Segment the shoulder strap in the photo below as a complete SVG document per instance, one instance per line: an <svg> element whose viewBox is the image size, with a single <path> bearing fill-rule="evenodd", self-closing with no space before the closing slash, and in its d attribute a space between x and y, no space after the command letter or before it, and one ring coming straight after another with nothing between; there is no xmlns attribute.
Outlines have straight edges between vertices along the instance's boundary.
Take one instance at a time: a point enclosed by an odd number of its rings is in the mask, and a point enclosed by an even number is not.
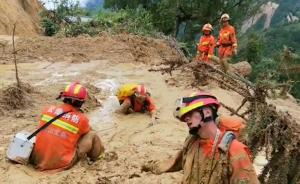
<svg viewBox="0 0 300 184"><path fill-rule="evenodd" d="M224 152L227 153L232 142L236 137L234 133L231 131L226 131L222 138L222 139L219 145L218 146L219 149Z"/></svg>
<svg viewBox="0 0 300 184"><path fill-rule="evenodd" d="M30 135L27 137L27 140L29 140L33 138L35 136L41 131L48 127L50 124L58 119L63 116L63 115L68 113L72 111L67 111L65 112L64 112L58 115L46 123Z"/></svg>

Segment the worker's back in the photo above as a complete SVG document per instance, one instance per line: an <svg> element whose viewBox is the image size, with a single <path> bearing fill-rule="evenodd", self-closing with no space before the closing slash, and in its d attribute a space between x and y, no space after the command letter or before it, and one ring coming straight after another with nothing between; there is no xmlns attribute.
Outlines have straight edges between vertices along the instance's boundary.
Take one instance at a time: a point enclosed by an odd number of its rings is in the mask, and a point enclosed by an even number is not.
<svg viewBox="0 0 300 184"><path fill-rule="evenodd" d="M43 110L41 119L39 125L40 126L49 121L56 116L64 112L71 111L55 121L48 127L37 135L36 142L33 153L33 161L37 168L41 170L60 169L68 168L76 157L76 152L77 144L79 139L82 135L87 133L90 129L89 125L88 120L85 115L80 112L70 105L68 104L64 104L57 106L51 106Z"/></svg>

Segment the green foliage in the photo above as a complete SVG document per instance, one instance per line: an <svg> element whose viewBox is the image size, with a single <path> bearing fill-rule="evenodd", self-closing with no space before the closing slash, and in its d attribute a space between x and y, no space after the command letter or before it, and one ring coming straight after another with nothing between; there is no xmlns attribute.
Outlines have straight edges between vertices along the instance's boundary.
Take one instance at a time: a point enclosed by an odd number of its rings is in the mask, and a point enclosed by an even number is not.
<svg viewBox="0 0 300 184"><path fill-rule="evenodd" d="M181 42L187 43L189 52L195 54L196 52L195 44L197 37L201 31L202 25L209 22L215 26L213 27L218 27L220 16L224 13L229 13L232 18L231 23L236 26L241 25L240 23L248 16L257 11L257 7L265 0L254 1L256 0L240 1L230 1L218 0L214 1L208 0L158 0L105 0L104 7L114 9L112 10L135 9L142 8L149 12L153 20L153 24L158 31L176 37Z"/></svg>
<svg viewBox="0 0 300 184"><path fill-rule="evenodd" d="M256 64L257 63L262 59L263 49L263 43L262 38L259 37L258 34L253 33L249 35L247 44L246 45L246 57L248 62Z"/></svg>
<svg viewBox="0 0 300 184"><path fill-rule="evenodd" d="M300 16L300 1L298 0L276 0L275 3L279 3L280 5L276 11L272 19L271 24L272 27L277 26L283 25L286 21L287 20L286 17L288 13L292 13L293 15Z"/></svg>
<svg viewBox="0 0 300 184"><path fill-rule="evenodd" d="M102 29L98 29L94 27L93 27L91 23L81 23L77 24L71 24L66 27L64 31L64 35L67 37L76 37L82 34L86 34L92 36L94 36L98 34L101 30Z"/></svg>
<svg viewBox="0 0 300 184"><path fill-rule="evenodd" d="M77 0L61 0L59 1L53 0L54 6L57 7L53 10L45 10L40 13L41 19L42 17L41 25L44 30L45 35L48 36L52 36L59 32L61 28L66 26L66 24L72 24L68 17L79 17L86 14L86 13L83 9L79 7L79 1ZM68 31L66 32L70 35L76 35L80 32L86 32L86 30L79 30L85 26L70 25L72 26L67 26Z"/></svg>
<svg viewBox="0 0 300 184"><path fill-rule="evenodd" d="M270 29L264 33L264 42L266 46L265 47L264 53L268 56L272 57L274 52L275 53L276 53L280 51L283 47L283 45L294 48L299 55L300 51L300 33L299 35L300 29L300 23L296 23L294 24L288 24L276 27Z"/></svg>
<svg viewBox="0 0 300 184"><path fill-rule="evenodd" d="M143 35L150 35L156 32L156 30L153 24L153 19L151 14L147 11L141 8L134 10L129 9L125 10L116 11L100 11L95 21L96 21L98 25L103 27L104 30L109 30L115 32L123 31L136 34Z"/></svg>
<svg viewBox="0 0 300 184"><path fill-rule="evenodd" d="M41 22L41 26L44 28L44 32L46 36L51 36L55 35L58 31L59 29L59 25L58 25L49 19L47 18L43 18Z"/></svg>
<svg viewBox="0 0 300 184"><path fill-rule="evenodd" d="M257 82L263 79L272 80L278 81L279 77L278 68L278 62L270 58L264 58L261 60L259 60L254 63L252 63L253 71L250 77L250 80Z"/></svg>

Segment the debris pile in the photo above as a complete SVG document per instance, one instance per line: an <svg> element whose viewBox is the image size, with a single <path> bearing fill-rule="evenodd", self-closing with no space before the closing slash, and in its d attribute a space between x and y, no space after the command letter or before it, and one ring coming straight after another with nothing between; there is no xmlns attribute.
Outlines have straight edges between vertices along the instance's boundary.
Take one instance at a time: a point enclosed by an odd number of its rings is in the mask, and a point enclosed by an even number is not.
<svg viewBox="0 0 300 184"><path fill-rule="evenodd" d="M0 91L0 112L5 110L7 111L15 109L20 109L30 106L28 105L32 105L32 102L34 101L34 97L33 99L32 94L36 92L29 84L25 83L20 83L20 86L16 85L18 84L13 84L5 88Z"/></svg>
<svg viewBox="0 0 300 184"><path fill-rule="evenodd" d="M192 63L184 64L184 62L173 62L169 63L164 63L162 66L151 69L150 71L160 71L163 73L167 73L172 74L175 70L179 70L187 75L194 73L193 86L197 88L200 85L204 83L213 82L217 83L221 87L236 92L244 98L240 106L236 109L230 107L225 104L221 105L233 114L243 118L247 121L247 131L246 131L243 139L251 149L255 156L257 152L265 148L267 157L268 163L264 168L260 177L260 181L263 183L295 183L299 180L300 166L300 125L288 113L277 110L275 106L270 104L266 101L270 96L270 92L280 89L282 85L275 86L263 80L255 84L247 80L234 68L226 73L216 67L216 66L204 63ZM242 73L244 74L251 70L247 65L242 64Z"/></svg>

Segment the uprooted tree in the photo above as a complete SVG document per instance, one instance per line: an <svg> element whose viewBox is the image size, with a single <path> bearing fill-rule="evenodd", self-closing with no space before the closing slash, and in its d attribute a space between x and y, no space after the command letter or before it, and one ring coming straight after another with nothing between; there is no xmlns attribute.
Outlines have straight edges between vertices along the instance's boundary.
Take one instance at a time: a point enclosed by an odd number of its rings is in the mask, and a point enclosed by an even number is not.
<svg viewBox="0 0 300 184"><path fill-rule="evenodd" d="M150 71L160 71L164 73L172 74L172 71L177 70L188 73L193 73L195 77L194 87L198 87L200 83L207 79L215 82L224 88L235 92L244 97L240 106L236 109L230 107L225 104L222 104L223 107L230 111L232 115L236 115L242 117L247 121L247 128L245 132L244 139L246 143L250 148L255 156L260 151L265 151L267 156L268 163L264 168L259 178L262 183L297 183L300 178L300 127L288 112L281 112L277 110L275 106L267 102L267 100L274 91L281 91L280 94L286 93L289 85L288 83L274 83L269 81L268 78L263 79L255 83L249 81L237 73L230 72L226 73L221 70L216 66L204 63L188 63L186 57L181 60L175 60L169 59L158 68L152 69Z"/></svg>

